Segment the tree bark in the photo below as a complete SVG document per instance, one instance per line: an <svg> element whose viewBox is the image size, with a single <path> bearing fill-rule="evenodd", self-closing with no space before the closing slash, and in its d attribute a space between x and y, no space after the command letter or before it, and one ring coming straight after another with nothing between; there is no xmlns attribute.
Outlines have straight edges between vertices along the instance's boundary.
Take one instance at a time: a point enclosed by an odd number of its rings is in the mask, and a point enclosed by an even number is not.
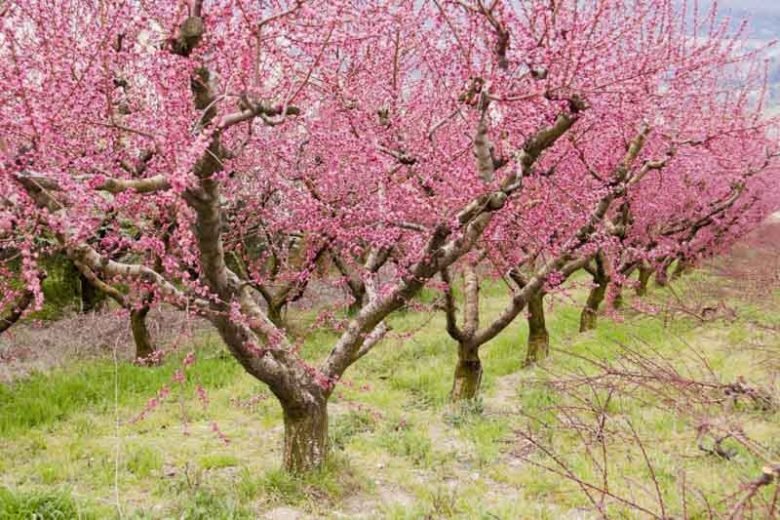
<svg viewBox="0 0 780 520"><path fill-rule="evenodd" d="M353 316L357 315L364 305L366 297L366 286L360 277L356 275L344 260L337 254L337 253L332 252L331 257L335 265L346 281L347 288L353 300L348 309L348 315Z"/></svg>
<svg viewBox="0 0 780 520"><path fill-rule="evenodd" d="M638 284L636 287L636 295L641 297L647 295L649 281L653 273L653 269L650 267L645 267L643 266L638 268Z"/></svg>
<svg viewBox="0 0 780 520"><path fill-rule="evenodd" d="M20 319L26 309L31 305L34 300L34 294L30 291L25 291L12 305L11 310L5 315L0 317L0 335L8 329Z"/></svg>
<svg viewBox="0 0 780 520"><path fill-rule="evenodd" d="M99 288L95 287L87 277L83 273L78 272L79 282L81 306L81 313L87 313L99 309L101 305L105 300L105 295Z"/></svg>
<svg viewBox="0 0 780 520"><path fill-rule="evenodd" d="M478 347L465 343L460 343L458 350L458 360L455 371L453 385L450 396L452 402L456 402L475 399L478 395L482 377L482 366L479 358Z"/></svg>
<svg viewBox="0 0 780 520"><path fill-rule="evenodd" d="M678 259L674 269L671 276L671 280L673 281L678 279L692 269L692 263L684 259Z"/></svg>
<svg viewBox="0 0 780 520"><path fill-rule="evenodd" d="M528 341L526 358L524 364L527 367L547 357L549 353L549 335L546 327L544 311L544 299L545 293L541 291L532 295L528 302Z"/></svg>
<svg viewBox="0 0 780 520"><path fill-rule="evenodd" d="M156 348L151 338L151 335L147 327L146 318L151 308L146 305L138 309L131 309L130 316L131 329L135 344L135 360L140 361L149 362L156 351Z"/></svg>
<svg viewBox="0 0 780 520"><path fill-rule="evenodd" d="M352 293L353 301L348 308L348 316L354 316L358 314L365 304L365 288L360 288L359 292L351 291Z"/></svg>
<svg viewBox="0 0 780 520"><path fill-rule="evenodd" d="M593 280L596 285L591 289L588 298L581 314L580 327L580 332L585 332L595 329L597 324L597 318L600 305L604 301L610 280L610 276L607 274L605 263L601 257L598 255L596 261L597 267L593 276Z"/></svg>
<svg viewBox="0 0 780 520"><path fill-rule="evenodd" d="M669 277L668 270L671 265L672 261L668 260L664 260L660 267L656 270L655 282L657 286L662 287L666 287L669 281Z"/></svg>
<svg viewBox="0 0 780 520"><path fill-rule="evenodd" d="M284 469L290 473L299 474L305 473L321 467L327 458L328 450L328 428L327 399L318 397L305 405L287 406L282 402L284 417L284 450L283 459Z"/></svg>
<svg viewBox="0 0 780 520"><path fill-rule="evenodd" d="M269 303L267 311L269 320L277 327L284 330L286 324L285 322L283 309L285 305L277 305L273 303Z"/></svg>

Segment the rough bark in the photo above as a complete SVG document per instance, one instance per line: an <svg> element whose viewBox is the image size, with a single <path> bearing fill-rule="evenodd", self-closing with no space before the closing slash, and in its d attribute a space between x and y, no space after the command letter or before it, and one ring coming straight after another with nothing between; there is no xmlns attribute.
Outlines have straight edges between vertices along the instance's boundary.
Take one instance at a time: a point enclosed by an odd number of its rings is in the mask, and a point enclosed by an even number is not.
<svg viewBox="0 0 780 520"><path fill-rule="evenodd" d="M456 402L475 399L478 395L482 377L482 367L477 346L466 343L460 343L458 350L458 360L455 371L453 385L450 396L452 401Z"/></svg>
<svg viewBox="0 0 780 520"><path fill-rule="evenodd" d="M296 474L305 473L322 466L326 459L328 451L328 427L327 400L323 398L315 398L305 405L287 406L282 402L284 421L284 446L283 463L286 471Z"/></svg>
<svg viewBox="0 0 780 520"><path fill-rule="evenodd" d="M531 296L528 301L528 316L527 320L529 333L528 338L527 352L524 366L530 366L547 357L549 353L549 335L546 327L544 309L544 292L538 292Z"/></svg>
<svg viewBox="0 0 780 520"><path fill-rule="evenodd" d="M131 330L135 345L135 359L139 361L149 362L156 351L155 346L153 342L146 322L146 318L151 308L146 305L138 309L131 309L130 316Z"/></svg>
<svg viewBox="0 0 780 520"><path fill-rule="evenodd" d="M584 332L592 330L596 328L599 308L605 298L608 286L610 281L610 277L606 270L606 262L601 253L596 258L596 268L593 275L593 281L595 285L590 292L585 305L581 314L580 327L580 332Z"/></svg>
<svg viewBox="0 0 780 520"><path fill-rule="evenodd" d="M477 273L477 262L466 262L463 269L464 291L463 334L467 337L472 337L479 328L479 300L480 284L479 277Z"/></svg>

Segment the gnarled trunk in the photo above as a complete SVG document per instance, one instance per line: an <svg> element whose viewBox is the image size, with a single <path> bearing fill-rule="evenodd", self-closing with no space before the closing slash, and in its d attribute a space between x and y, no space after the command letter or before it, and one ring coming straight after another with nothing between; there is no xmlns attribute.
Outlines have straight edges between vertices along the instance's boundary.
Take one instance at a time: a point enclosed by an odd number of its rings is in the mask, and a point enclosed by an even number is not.
<svg viewBox="0 0 780 520"><path fill-rule="evenodd" d="M643 266L638 268L638 283L636 287L636 295L641 297L646 295L648 290L648 284L651 277L653 273L653 268Z"/></svg>
<svg viewBox="0 0 780 520"><path fill-rule="evenodd" d="M524 366L529 366L547 357L549 353L549 335L546 327L544 311L544 292L537 292L528 299L528 316L527 320L529 333L528 338L527 352Z"/></svg>
<svg viewBox="0 0 780 520"><path fill-rule="evenodd" d="M146 318L150 310L147 305L137 309L132 309L130 314L131 330L135 345L135 359L139 361L149 362L156 350L146 323Z"/></svg>
<svg viewBox="0 0 780 520"><path fill-rule="evenodd" d="M481 383L482 373L482 368L479 356L478 347L467 343L460 343L458 350L458 360L455 371L453 385L450 396L453 402L473 399L477 397Z"/></svg>
<svg viewBox="0 0 780 520"><path fill-rule="evenodd" d="M284 415L284 448L283 459L284 469L291 473L300 474L314 470L322 466L328 456L328 427L327 400L323 398L318 398L304 405L289 406L282 403Z"/></svg>
<svg viewBox="0 0 780 520"><path fill-rule="evenodd" d="M596 329L598 313L601 304L605 298L609 282L609 277L598 273L594 278L595 287L591 289L585 306L581 314L580 327L580 332L584 332Z"/></svg>

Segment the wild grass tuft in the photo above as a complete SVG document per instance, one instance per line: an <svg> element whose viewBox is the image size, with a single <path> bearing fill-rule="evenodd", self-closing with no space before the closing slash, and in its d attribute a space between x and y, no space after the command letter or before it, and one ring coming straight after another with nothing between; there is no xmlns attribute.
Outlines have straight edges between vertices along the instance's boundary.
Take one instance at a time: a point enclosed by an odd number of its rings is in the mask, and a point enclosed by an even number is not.
<svg viewBox="0 0 780 520"><path fill-rule="evenodd" d="M64 492L48 491L13 491L9 489L0 487L0 518L7 520L90 520L97 517L86 511L81 510L74 499L68 494Z"/></svg>

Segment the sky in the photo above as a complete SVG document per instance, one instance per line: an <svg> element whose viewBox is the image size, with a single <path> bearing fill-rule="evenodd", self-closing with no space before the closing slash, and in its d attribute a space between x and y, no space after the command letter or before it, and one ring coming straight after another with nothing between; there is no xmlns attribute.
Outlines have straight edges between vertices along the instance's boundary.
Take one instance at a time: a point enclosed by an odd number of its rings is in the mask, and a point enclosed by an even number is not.
<svg viewBox="0 0 780 520"><path fill-rule="evenodd" d="M764 44L777 39L779 43L767 51L770 57L769 70L770 94L769 98L770 110L774 111L780 111L780 0L718 0L719 10L723 16L727 16L735 20L735 24L744 19L748 19L748 37L758 45ZM714 0L703 0L703 3L708 5Z"/></svg>
<svg viewBox="0 0 780 520"><path fill-rule="evenodd" d="M740 19L745 18L749 19L751 32L751 36L763 39L769 39L780 38L780 0L718 0L719 10L725 15ZM710 4L712 0L704 0L704 4Z"/></svg>
<svg viewBox="0 0 780 520"><path fill-rule="evenodd" d="M780 13L780 0L721 0L717 3L723 8L732 8L748 10L756 13L761 12Z"/></svg>

